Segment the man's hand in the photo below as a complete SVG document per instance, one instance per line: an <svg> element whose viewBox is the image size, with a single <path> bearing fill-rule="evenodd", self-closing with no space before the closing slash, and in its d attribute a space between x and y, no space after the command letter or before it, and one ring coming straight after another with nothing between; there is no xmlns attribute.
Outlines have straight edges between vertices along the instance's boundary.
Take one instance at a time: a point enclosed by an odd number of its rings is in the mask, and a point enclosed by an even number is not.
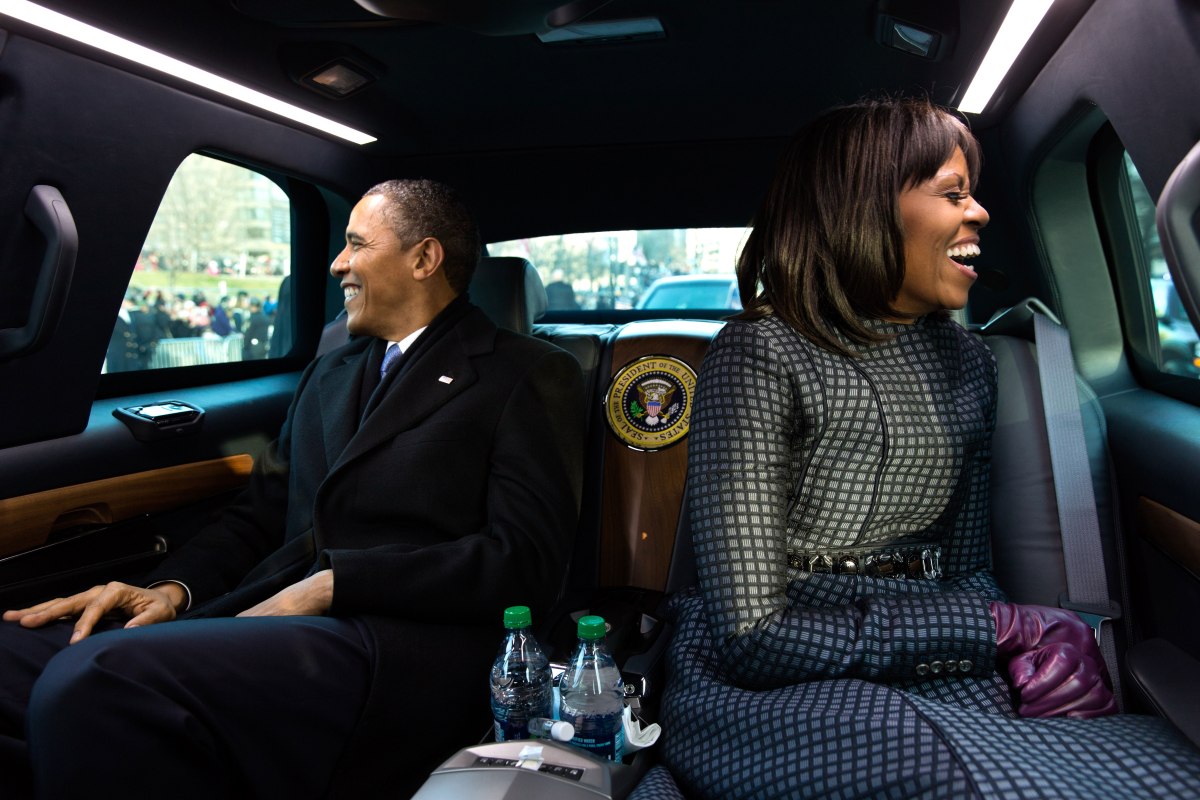
<svg viewBox="0 0 1200 800"><path fill-rule="evenodd" d="M86 638L105 615L120 611L130 618L124 627L129 628L173 620L186 598L183 588L177 584L165 583L151 589L133 586L118 582L111 582L69 597L47 601L25 609L6 611L3 616L4 621L17 622L25 628L36 628L58 619L78 617L70 640L72 644Z"/></svg>
<svg viewBox="0 0 1200 800"><path fill-rule="evenodd" d="M326 569L284 589L253 607L238 614L239 617L264 616L323 615L328 611L332 603L333 593L333 570Z"/></svg>

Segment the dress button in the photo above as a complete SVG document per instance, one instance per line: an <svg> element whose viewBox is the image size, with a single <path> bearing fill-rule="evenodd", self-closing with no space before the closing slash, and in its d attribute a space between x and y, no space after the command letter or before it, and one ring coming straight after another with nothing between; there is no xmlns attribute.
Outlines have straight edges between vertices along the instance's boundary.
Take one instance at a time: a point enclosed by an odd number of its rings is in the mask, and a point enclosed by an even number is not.
<svg viewBox="0 0 1200 800"><path fill-rule="evenodd" d="M947 659L944 663L945 671L948 673L953 673L957 671L959 667L959 661L951 659Z"/></svg>
<svg viewBox="0 0 1200 800"><path fill-rule="evenodd" d="M934 661L929 664L931 674L938 675L942 673L944 666L943 661Z"/></svg>
<svg viewBox="0 0 1200 800"><path fill-rule="evenodd" d="M930 672L930 665L924 663L920 663L915 666L915 671L917 675L922 677L926 675Z"/></svg>
<svg viewBox="0 0 1200 800"><path fill-rule="evenodd" d="M958 666L961 673L970 673L973 668L973 662L968 659L961 659Z"/></svg>

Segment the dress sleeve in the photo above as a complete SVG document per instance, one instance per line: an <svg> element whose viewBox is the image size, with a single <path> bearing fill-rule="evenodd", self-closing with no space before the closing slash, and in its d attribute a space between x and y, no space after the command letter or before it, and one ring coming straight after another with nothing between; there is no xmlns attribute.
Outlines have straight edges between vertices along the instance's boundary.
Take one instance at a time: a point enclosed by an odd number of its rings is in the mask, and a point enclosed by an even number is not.
<svg viewBox="0 0 1200 800"><path fill-rule="evenodd" d="M991 542L990 488L992 436L995 426L996 402L996 365L991 351L976 340L967 337L967 354L974 362L971 372L982 376L978 393L983 399L983 415L987 422L986 437L966 463L964 481L966 492L949 534L943 543L943 587L976 594L987 600L1007 601L1007 597L997 584L992 571Z"/></svg>
<svg viewBox="0 0 1200 800"><path fill-rule="evenodd" d="M772 340L751 324L731 323L717 337L702 368L689 447L689 505L701 594L718 656L728 677L741 686L764 688L818 678L859 677L878 680L915 677L923 673L917 667L937 661L966 662L970 674L989 674L994 664L994 630L984 597L972 592L937 591L914 595L872 594L867 587L871 579L858 576L815 576L811 586L804 578L788 581L786 511L796 495L801 465L795 464L797 447L811 421L804 418L802 393L820 385L819 375L798 375L799 365L784 362ZM977 479L986 483L986 470Z"/></svg>

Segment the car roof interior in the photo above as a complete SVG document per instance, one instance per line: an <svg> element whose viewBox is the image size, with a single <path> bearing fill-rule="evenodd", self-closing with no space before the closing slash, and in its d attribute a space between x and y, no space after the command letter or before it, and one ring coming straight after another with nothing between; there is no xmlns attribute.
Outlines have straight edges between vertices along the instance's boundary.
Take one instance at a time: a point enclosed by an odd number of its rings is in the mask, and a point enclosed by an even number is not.
<svg viewBox="0 0 1200 800"><path fill-rule="evenodd" d="M0 126L17 146L0 151L1 195L9 208L24 207L29 188L50 178L68 199L80 230L80 262L56 337L42 358L0 363L0 377L7 386L39 386L57 369L90 376L73 392L45 399L14 390L4 400L15 414L35 403L67 430L80 429L94 396L120 396L147 385L140 374L98 376L104 344L88 334L111 324L139 247L175 168L189 152L203 152L261 168L287 187L298 219L294 248L295 302L303 319L332 319L341 301L326 272L350 207L365 188L388 176L429 176L457 184L477 212L486 242L576 231L746 225L755 211L781 149L795 128L824 108L864 96L920 93L948 106L958 103L1004 16L1006 3L907 0L801 3L780 0L508 2L413 0L180 0L176 2L51 0L45 6L367 132L378 140L362 145L345 143L12 18L0 32ZM969 115L986 157L978 198L992 213L968 317L976 324L1027 296L1044 297L1070 320L1094 322L1080 367L1090 380L1121 380L1119 316L1091 312L1113 304L1109 290L1067 274L1103 260L1104 244L1090 213L1085 181L1062 180L1086 172L1097 130L1120 140L1155 198L1200 129L1200 107L1183 75L1200 74L1200 54L1187 24L1168 24L1181 10L1167 0L1139 3L1057 0L983 113ZM580 43L545 43L537 33L619 20L652 20L654 31ZM374 79L340 100L306 87L303 78L339 59ZM32 270L16 270L0 303L0 325L20 325L34 289ZM37 263L41 244L22 218L0 221L10 263ZM936 36L928 58L889 45L888 23L894 19ZM299 369L316 350L319 328L299 329L290 366ZM159 378L159 388L223 379L222 366ZM277 367L254 364L241 374L268 374ZM1167 108L1172 124L1146 124Z"/></svg>

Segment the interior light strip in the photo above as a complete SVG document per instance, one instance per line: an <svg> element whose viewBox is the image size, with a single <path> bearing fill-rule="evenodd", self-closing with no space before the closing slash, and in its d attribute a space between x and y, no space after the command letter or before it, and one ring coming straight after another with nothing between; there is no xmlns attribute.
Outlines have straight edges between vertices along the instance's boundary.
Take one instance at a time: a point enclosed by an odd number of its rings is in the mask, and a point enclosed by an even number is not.
<svg viewBox="0 0 1200 800"><path fill-rule="evenodd" d="M983 111L1017 57L1052 4L1054 0L1014 0L997 34L958 107L960 111L967 113L979 113Z"/></svg>
<svg viewBox="0 0 1200 800"><path fill-rule="evenodd" d="M0 0L0 15L11 17L175 77L315 129L361 145L376 141L375 137L216 75L74 19L24 0Z"/></svg>

